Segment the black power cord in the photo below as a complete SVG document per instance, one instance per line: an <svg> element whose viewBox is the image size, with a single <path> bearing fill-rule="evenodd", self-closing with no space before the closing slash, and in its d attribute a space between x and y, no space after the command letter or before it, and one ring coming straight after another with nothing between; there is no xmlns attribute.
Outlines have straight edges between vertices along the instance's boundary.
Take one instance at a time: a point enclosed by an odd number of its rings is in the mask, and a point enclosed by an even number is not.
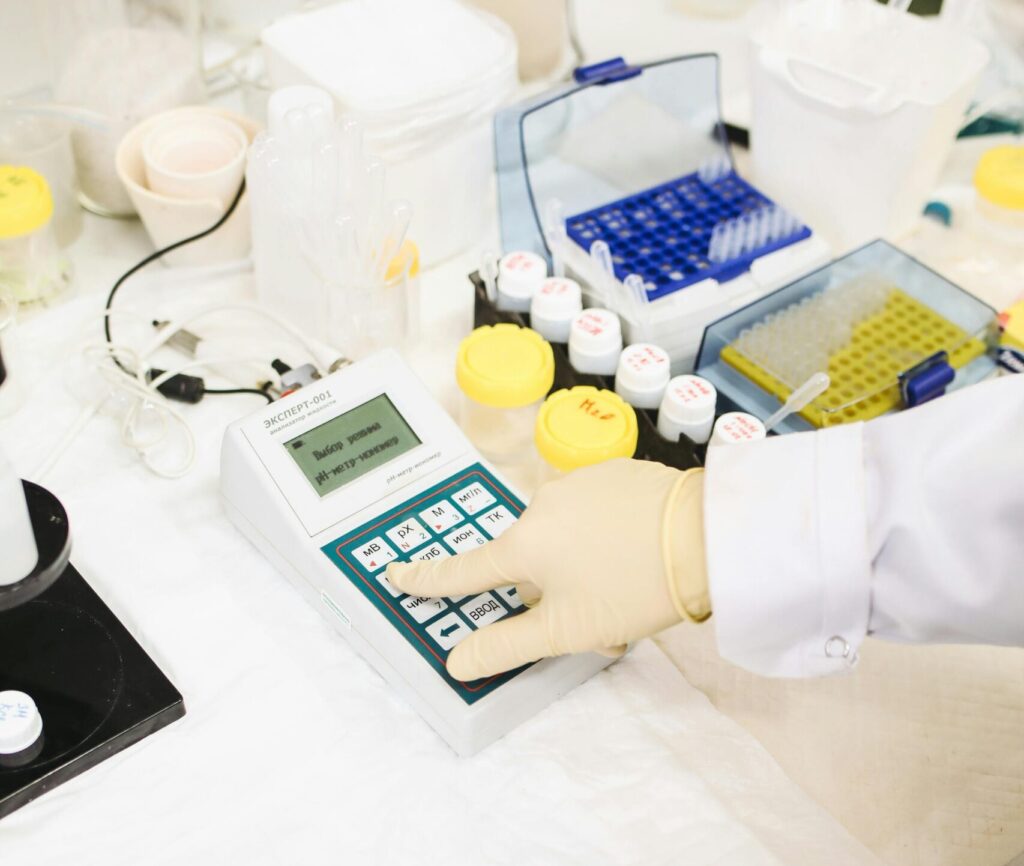
<svg viewBox="0 0 1024 866"><path fill-rule="evenodd" d="M122 274L114 283L108 295L104 312L104 333L109 349L114 349L111 327L111 315L114 298L125 282L137 272L166 254L210 235L222 227L235 211L245 191L246 184L244 178L226 212L213 224L205 230L158 249L138 262ZM207 388L202 393L216 395L243 394L254 394L265 398L268 403L273 402L273 397L267 390L255 388L241 388L213 389ZM134 377L136 374L125 366L115 352L111 351L110 357L116 366L127 375Z"/></svg>

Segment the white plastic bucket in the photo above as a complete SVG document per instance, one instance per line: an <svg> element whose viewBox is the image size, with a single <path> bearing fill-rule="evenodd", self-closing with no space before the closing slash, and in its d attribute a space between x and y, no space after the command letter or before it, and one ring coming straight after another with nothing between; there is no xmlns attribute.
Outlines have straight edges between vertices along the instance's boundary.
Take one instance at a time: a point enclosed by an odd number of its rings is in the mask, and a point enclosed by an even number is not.
<svg viewBox="0 0 1024 866"><path fill-rule="evenodd" d="M877 237L898 238L913 228L941 171L989 55L985 46L943 23L893 11L866 0L799 0L752 37L753 102L752 151L755 180L770 195L795 212L841 252Z"/></svg>
<svg viewBox="0 0 1024 866"><path fill-rule="evenodd" d="M342 117L358 119L364 132L366 148L386 163L388 196L408 200L415 209L408 236L418 245L425 267L445 259L477 243L487 220L493 168L492 114L513 94L516 84L516 44L511 29L495 17L448 0L350 0L279 20L262 32L271 86L312 83L331 93Z"/></svg>

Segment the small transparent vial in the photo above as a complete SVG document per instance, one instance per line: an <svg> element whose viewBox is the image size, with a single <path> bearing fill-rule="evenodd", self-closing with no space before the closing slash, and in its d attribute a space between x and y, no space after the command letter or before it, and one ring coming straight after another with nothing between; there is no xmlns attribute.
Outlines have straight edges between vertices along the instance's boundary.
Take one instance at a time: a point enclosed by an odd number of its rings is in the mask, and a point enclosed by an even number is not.
<svg viewBox="0 0 1024 866"><path fill-rule="evenodd" d="M620 355L615 377L615 391L627 402L636 408L645 409L657 409L670 379L670 358L664 350L654 344L646 343L637 343L626 347Z"/></svg>
<svg viewBox="0 0 1024 866"><path fill-rule="evenodd" d="M712 431L717 401L717 392L713 384L701 377L693 375L682 375L670 379L659 407L657 426L660 435L668 441L678 442L682 435L697 444L707 443Z"/></svg>
<svg viewBox="0 0 1024 866"><path fill-rule="evenodd" d="M594 307L583 311L575 317L570 328L569 343L569 360L574 369L581 373L610 376L615 373L623 345L620 320L615 313L607 309Z"/></svg>
<svg viewBox="0 0 1024 866"><path fill-rule="evenodd" d="M714 426L709 445L732 445L765 439L767 434L763 423L753 415L741 412L731 412L721 415Z"/></svg>
<svg viewBox="0 0 1024 866"><path fill-rule="evenodd" d="M530 310L530 321L531 327L552 343L568 343L573 319L582 311L582 293L580 285L574 280L562 277L553 277L545 279L532 299Z"/></svg>
<svg viewBox="0 0 1024 866"><path fill-rule="evenodd" d="M476 328L459 346L456 364L456 378L462 394L460 420L463 431L484 457L504 468L537 462L533 445L537 412L554 379L554 357L550 345L534 331L511 323Z"/></svg>
<svg viewBox="0 0 1024 866"><path fill-rule="evenodd" d="M533 297L547 277L547 265L544 259L535 253L524 251L515 251L507 254L500 260L497 284L497 305L500 310L518 312L530 312Z"/></svg>

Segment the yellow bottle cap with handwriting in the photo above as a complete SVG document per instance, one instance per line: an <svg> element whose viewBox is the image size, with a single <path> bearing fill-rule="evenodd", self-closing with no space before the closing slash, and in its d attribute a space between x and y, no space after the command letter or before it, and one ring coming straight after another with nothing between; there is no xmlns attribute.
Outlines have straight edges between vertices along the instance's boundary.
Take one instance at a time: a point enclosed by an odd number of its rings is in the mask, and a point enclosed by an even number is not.
<svg viewBox="0 0 1024 866"><path fill-rule="evenodd" d="M43 226L50 220L53 210L53 201L49 187L42 175L28 167L1 165L0 170L0 238L5 239L27 235Z"/></svg>
<svg viewBox="0 0 1024 866"><path fill-rule="evenodd" d="M460 343L456 363L456 379L461 390L471 399L481 404L497 408L515 408L525 406L543 399L552 386L554 378L554 357L550 344L535 331L509 323L478 327Z"/></svg>
<svg viewBox="0 0 1024 866"><path fill-rule="evenodd" d="M535 431L535 441L538 451L547 463L564 472L618 457L632 457L636 451L638 439L638 426L635 410L614 392L598 389L592 386L577 386L570 389L562 389L549 396L538 413Z"/></svg>
<svg viewBox="0 0 1024 866"><path fill-rule="evenodd" d="M1015 210L1024 210L1024 146L1005 145L993 148L985 152L977 164L974 177L975 188L982 197L996 205Z"/></svg>

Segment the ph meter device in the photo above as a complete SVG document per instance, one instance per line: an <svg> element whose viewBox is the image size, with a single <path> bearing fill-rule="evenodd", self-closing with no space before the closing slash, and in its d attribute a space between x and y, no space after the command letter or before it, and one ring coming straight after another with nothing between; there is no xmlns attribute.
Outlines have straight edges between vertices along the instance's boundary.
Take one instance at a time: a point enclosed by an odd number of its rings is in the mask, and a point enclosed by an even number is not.
<svg viewBox="0 0 1024 866"><path fill-rule="evenodd" d="M508 672L470 682L455 680L445 668L449 653L475 630L522 613L525 609L513 586L468 596L435 599L406 595L388 581L385 568L392 562L443 560L476 548L505 533L525 510L524 500L480 455L398 354L389 349L349 365L232 424L225 433L221 456L221 494L228 517L292 584L458 754L469 757L605 667L610 660L593 653L547 659Z"/></svg>

